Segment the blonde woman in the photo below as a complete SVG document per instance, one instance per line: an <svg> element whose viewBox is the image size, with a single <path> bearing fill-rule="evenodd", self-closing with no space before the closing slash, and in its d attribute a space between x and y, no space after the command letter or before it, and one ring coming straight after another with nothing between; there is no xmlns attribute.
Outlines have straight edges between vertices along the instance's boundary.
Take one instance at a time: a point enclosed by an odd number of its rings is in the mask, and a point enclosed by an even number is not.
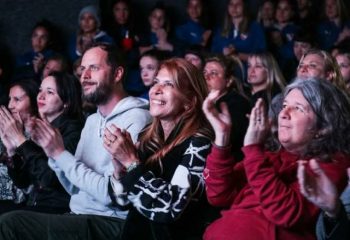
<svg viewBox="0 0 350 240"><path fill-rule="evenodd" d="M284 89L285 85L285 80L277 63L273 56L269 53L259 53L250 55L248 59L247 80L250 86L250 93L252 102L254 103L260 98L264 99L265 103L269 105L273 97L278 93Z"/></svg>
<svg viewBox="0 0 350 240"><path fill-rule="evenodd" d="M345 83L342 76L338 65L335 59L327 52L323 50L315 49L309 49L303 56L300 60L299 65L297 69L297 77L304 79L307 79L311 77L325 79L331 82L335 85L341 89L345 90L346 88Z"/></svg>

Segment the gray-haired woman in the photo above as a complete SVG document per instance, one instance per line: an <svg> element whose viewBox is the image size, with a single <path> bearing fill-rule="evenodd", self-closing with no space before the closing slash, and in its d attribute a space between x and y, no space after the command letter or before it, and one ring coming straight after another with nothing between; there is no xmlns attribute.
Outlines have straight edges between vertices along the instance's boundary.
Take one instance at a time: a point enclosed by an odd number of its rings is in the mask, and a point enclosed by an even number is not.
<svg viewBox="0 0 350 240"><path fill-rule="evenodd" d="M319 211L318 207L306 200L300 191L296 173L299 159L317 161L324 171L340 190L346 186L346 174L345 170L350 164L350 104L346 95L328 81L312 79L308 81L297 80L288 86L284 92L282 109L278 115L276 150L272 152L264 146L269 128L268 121L262 100L258 100L251 113L249 126L245 137L243 150L245 157L243 161L237 163L230 153L229 135L231 126L231 122L227 109L223 105L220 114L214 106L216 95L212 92L204 102L203 109L215 132L216 137L211 152L208 156L205 171L206 190L209 202L213 205L230 208L222 213L222 217L213 223L207 229L203 239L229 239L233 236L239 240L304 239L315 239L314 228Z"/></svg>

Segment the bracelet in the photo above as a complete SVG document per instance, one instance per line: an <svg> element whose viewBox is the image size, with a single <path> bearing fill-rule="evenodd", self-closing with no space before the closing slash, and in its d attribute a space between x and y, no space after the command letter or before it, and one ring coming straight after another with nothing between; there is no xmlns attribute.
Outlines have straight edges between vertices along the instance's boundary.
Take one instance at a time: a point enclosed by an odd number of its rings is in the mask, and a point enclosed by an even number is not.
<svg viewBox="0 0 350 240"><path fill-rule="evenodd" d="M126 168L126 172L129 172L135 169L138 165L138 164L136 161L132 163Z"/></svg>

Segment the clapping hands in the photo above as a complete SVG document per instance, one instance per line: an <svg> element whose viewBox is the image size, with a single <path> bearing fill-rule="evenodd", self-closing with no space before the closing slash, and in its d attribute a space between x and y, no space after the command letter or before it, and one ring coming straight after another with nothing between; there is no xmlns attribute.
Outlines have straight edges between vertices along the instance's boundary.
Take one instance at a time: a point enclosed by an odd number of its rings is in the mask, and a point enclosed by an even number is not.
<svg viewBox="0 0 350 240"><path fill-rule="evenodd" d="M4 106L0 106L0 134L2 141L5 146L7 150L8 156L10 156L14 155L15 149L23 143L26 139L24 135L24 132L23 123L19 114L20 113L17 113L13 116Z"/></svg>
<svg viewBox="0 0 350 240"><path fill-rule="evenodd" d="M115 169L115 173L118 174L123 167L126 168L131 164L135 162L139 162L137 156L137 152L136 148L133 143L131 136L126 130L122 130L113 124L112 124L107 128L105 129L103 139L103 145L108 152L112 155L113 159L113 164Z"/></svg>
<svg viewBox="0 0 350 240"><path fill-rule="evenodd" d="M50 124L46 119L32 118L30 121L29 127L29 131L31 135L32 140L37 144L42 147L48 157L50 157L54 159L64 151L64 145L62 137L58 129L54 128Z"/></svg>
<svg viewBox="0 0 350 240"><path fill-rule="evenodd" d="M331 217L336 217L340 207L340 202L339 197L336 186L331 181L326 175L319 165L316 159L312 159L308 161L300 160L298 163L298 170L297 174L301 193L311 202L322 209L328 215ZM308 167L310 171L306 171Z"/></svg>
<svg viewBox="0 0 350 240"><path fill-rule="evenodd" d="M260 97L256 103L250 114L249 119L249 124L244 140L244 146L250 145L253 144L259 144L263 143L270 128L268 118L266 114L265 104L264 103L262 99Z"/></svg>
<svg viewBox="0 0 350 240"><path fill-rule="evenodd" d="M217 108L215 104L221 93L217 90L214 91L211 91L203 103L203 107L202 108L205 115L208 120L212 126L215 132L215 144L218 146L228 146L230 143L230 134L232 125L229 111L227 106L224 102L220 104L220 112Z"/></svg>

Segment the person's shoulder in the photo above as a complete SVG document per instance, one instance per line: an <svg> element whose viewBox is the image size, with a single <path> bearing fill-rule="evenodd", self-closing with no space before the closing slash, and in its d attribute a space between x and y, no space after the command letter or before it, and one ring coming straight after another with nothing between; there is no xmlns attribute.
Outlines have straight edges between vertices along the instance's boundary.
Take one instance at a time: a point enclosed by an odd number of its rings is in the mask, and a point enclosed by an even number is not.
<svg viewBox="0 0 350 240"><path fill-rule="evenodd" d="M203 146L208 145L210 146L212 141L211 137L203 131L199 130L194 135L190 136L187 140L192 143L198 146L199 145Z"/></svg>
<svg viewBox="0 0 350 240"><path fill-rule="evenodd" d="M90 115L86 118L85 125L92 124L90 123L95 123L98 119L100 115L100 114L96 112Z"/></svg>
<svg viewBox="0 0 350 240"><path fill-rule="evenodd" d="M140 110L142 111L147 110L148 112L149 106L149 102L142 99L138 97L128 96L121 101L118 107L120 112L122 109L129 110Z"/></svg>

